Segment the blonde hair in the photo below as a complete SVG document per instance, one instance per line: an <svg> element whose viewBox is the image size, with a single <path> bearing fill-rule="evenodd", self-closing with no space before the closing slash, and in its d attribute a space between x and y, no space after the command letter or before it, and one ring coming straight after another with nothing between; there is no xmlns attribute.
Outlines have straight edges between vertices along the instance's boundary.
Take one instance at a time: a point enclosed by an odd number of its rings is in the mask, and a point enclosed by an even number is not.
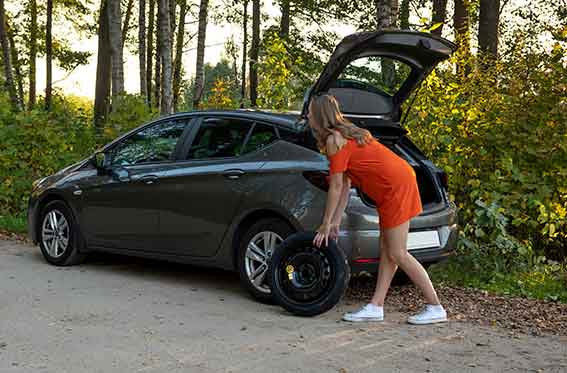
<svg viewBox="0 0 567 373"><path fill-rule="evenodd" d="M326 149L326 141L329 135L333 135L333 130L340 132L343 137L347 139L354 139L359 145L363 145L371 141L372 135L368 130L358 127L344 117L340 110L337 100L333 95L327 94L321 94L313 97L310 104L309 109L313 118L318 125L314 130L314 133L319 149Z"/></svg>

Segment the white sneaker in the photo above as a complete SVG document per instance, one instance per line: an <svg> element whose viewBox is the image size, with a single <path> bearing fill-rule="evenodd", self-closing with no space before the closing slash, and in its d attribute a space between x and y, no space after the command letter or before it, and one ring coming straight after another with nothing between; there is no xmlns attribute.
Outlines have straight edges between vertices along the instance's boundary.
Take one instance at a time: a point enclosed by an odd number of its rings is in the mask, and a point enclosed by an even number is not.
<svg viewBox="0 0 567 373"><path fill-rule="evenodd" d="M352 322L375 321L383 321L384 314L383 311L383 307L380 307L373 304L369 303L356 312L346 313L344 314L342 320Z"/></svg>
<svg viewBox="0 0 567 373"><path fill-rule="evenodd" d="M408 323L413 324L419 325L428 324L438 323L447 321L447 315L445 309L440 305L426 305L424 309L419 313L408 318Z"/></svg>

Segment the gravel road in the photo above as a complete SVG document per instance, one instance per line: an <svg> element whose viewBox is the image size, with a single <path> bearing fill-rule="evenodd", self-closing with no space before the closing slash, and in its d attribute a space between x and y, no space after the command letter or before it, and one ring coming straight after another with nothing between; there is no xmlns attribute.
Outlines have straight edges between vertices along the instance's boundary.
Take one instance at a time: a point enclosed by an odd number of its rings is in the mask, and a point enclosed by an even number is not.
<svg viewBox="0 0 567 373"><path fill-rule="evenodd" d="M314 318L293 317L277 306L263 305L252 300L240 286L237 275L229 272L116 256L96 256L80 267L55 268L45 263L37 247L15 241L0 240L0 372L169 372L393 372L471 372L506 371L567 372L567 338L562 336L513 334L503 329L486 327L456 320L437 326L412 326L405 323L407 315L386 310L386 321L378 324L350 324L338 321L341 314L358 305L342 303L327 313Z"/></svg>

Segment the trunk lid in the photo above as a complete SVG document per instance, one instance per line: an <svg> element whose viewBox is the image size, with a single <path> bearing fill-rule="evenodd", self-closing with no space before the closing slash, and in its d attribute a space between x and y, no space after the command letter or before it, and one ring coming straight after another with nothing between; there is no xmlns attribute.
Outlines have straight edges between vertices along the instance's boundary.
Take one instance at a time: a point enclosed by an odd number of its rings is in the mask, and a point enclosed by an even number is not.
<svg viewBox="0 0 567 373"><path fill-rule="evenodd" d="M406 31L379 31L374 32L359 32L346 37L338 44L318 79L305 95L302 112L302 116L306 116L310 99L315 95L323 93L333 94L337 99L343 112L349 117L359 115L379 117L391 121L399 121L401 114L401 106L411 93L438 63L448 58L456 49L456 45L442 38L426 33Z"/></svg>

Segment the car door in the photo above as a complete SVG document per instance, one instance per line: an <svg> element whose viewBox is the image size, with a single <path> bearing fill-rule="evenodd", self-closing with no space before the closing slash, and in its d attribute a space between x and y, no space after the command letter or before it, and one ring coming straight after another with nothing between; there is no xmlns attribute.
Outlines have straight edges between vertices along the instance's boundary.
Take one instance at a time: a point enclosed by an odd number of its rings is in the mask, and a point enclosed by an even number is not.
<svg viewBox="0 0 567 373"><path fill-rule="evenodd" d="M278 138L274 126L240 117L219 116L203 116L184 159L172 166L162 180L165 198L160 213L160 229L162 247L161 251L177 255L201 257L209 257L215 254L243 198L251 188L251 183L258 182L256 176L264 162L258 153L259 149Z"/></svg>
<svg viewBox="0 0 567 373"><path fill-rule="evenodd" d="M82 208L80 213L81 225L84 229L89 245L100 247L150 251L158 245L159 237L160 180L167 165L173 163L177 152L181 147L181 138L190 130L189 119L168 119L146 126L123 139L104 152L107 166L105 171L100 171L81 185L82 193Z"/></svg>

